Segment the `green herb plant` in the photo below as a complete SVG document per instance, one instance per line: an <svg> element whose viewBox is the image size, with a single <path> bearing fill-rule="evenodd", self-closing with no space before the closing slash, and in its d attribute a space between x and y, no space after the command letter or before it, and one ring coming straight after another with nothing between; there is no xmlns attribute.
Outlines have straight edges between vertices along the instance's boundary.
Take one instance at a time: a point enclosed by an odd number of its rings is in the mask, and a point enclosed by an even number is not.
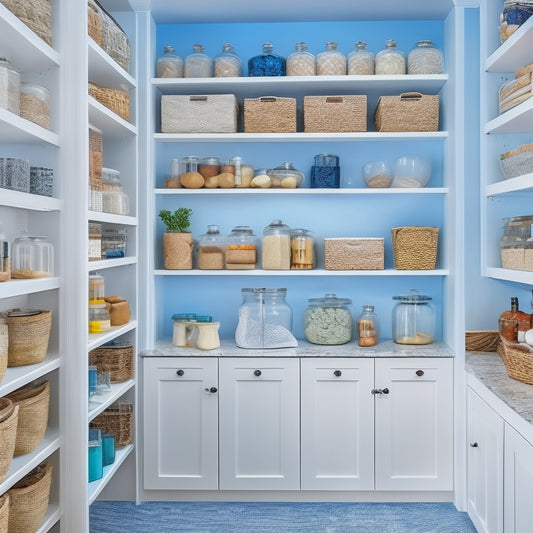
<svg viewBox="0 0 533 533"><path fill-rule="evenodd" d="M164 224L166 225L167 231L170 231L183 233L187 232L190 226L190 222L189 218L193 211L189 208L185 208L181 207L172 213L171 211L167 210L162 210L159 212L159 216Z"/></svg>

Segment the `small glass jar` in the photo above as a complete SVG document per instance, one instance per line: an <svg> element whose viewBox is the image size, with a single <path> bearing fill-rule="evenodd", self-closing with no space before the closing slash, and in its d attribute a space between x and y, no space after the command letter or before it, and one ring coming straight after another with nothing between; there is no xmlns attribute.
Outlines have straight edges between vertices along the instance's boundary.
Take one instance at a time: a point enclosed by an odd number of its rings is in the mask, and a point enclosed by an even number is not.
<svg viewBox="0 0 533 533"><path fill-rule="evenodd" d="M340 176L339 157L331 154L319 154L314 157L314 165L311 171L311 188L340 188Z"/></svg>
<svg viewBox="0 0 533 533"><path fill-rule="evenodd" d="M268 169L267 174L271 179L271 188L284 188L288 189L297 188L302 185L304 178L304 174L296 169L291 162L283 162L281 165L277 166L273 169Z"/></svg>
<svg viewBox="0 0 533 533"><path fill-rule="evenodd" d="M367 43L362 41L358 41L355 46L354 50L349 53L347 59L347 63L348 75L374 75L374 54L367 49Z"/></svg>
<svg viewBox="0 0 533 533"><path fill-rule="evenodd" d="M172 345L180 347L193 347L193 337L194 327L197 321L197 316L193 313L181 313L172 315L173 325L173 332Z"/></svg>
<svg viewBox="0 0 533 533"><path fill-rule="evenodd" d="M102 478L103 476L102 444L101 432L99 429L89 428L88 435L88 481L92 482Z"/></svg>
<svg viewBox="0 0 533 533"><path fill-rule="evenodd" d="M347 68L345 55L341 52L337 50L337 43L333 41L328 41L326 44L326 50L318 54L316 58L316 65L317 75L346 75L346 68Z"/></svg>
<svg viewBox="0 0 533 533"><path fill-rule="evenodd" d="M362 169L363 180L368 188L387 188L391 186L393 175L392 169L389 163L385 161L372 161L365 164Z"/></svg>
<svg viewBox="0 0 533 533"><path fill-rule="evenodd" d="M214 60L214 77L238 77L242 76L242 62L238 55L234 53L234 49L233 45L229 43L225 43L222 47L222 53L216 56Z"/></svg>
<svg viewBox="0 0 533 533"><path fill-rule="evenodd" d="M26 235L16 238L12 246L11 273L13 279L25 279L50 277L54 275L54 250L53 246L47 238L42 236L31 236Z"/></svg>
<svg viewBox="0 0 533 533"><path fill-rule="evenodd" d="M184 71L184 78L204 78L213 77L214 71L214 62L209 56L204 53L204 47L200 44L195 44L193 47L193 52L185 58Z"/></svg>
<svg viewBox="0 0 533 533"><path fill-rule="evenodd" d="M89 304L89 334L97 333L101 333L107 331L111 329L111 324L109 312L108 312L106 303L101 304Z"/></svg>
<svg viewBox="0 0 533 533"><path fill-rule="evenodd" d="M247 270L254 269L257 262L257 239L252 229L248 226L235 226L226 239L225 264L227 270Z"/></svg>
<svg viewBox="0 0 533 533"><path fill-rule="evenodd" d="M288 56L286 62L286 76L312 76L316 75L316 59L314 55L306 50L309 48L305 42L298 42L295 46L295 51Z"/></svg>
<svg viewBox="0 0 533 533"><path fill-rule="evenodd" d="M265 227L263 233L262 256L262 268L265 270L290 270L291 259L290 226L283 224L282 220L275 220Z"/></svg>
<svg viewBox="0 0 533 533"><path fill-rule="evenodd" d="M420 40L408 54L407 63L407 73L413 75L422 75L443 74L443 59L442 52L435 47L430 40Z"/></svg>
<svg viewBox="0 0 533 533"><path fill-rule="evenodd" d="M218 225L208 225L206 233L200 236L199 240L199 244L197 252L197 264L199 269L204 270L217 270L224 269L225 238L220 233Z"/></svg>
<svg viewBox="0 0 533 533"><path fill-rule="evenodd" d="M49 90L45 87L33 83L25 82L20 83L20 116L46 129L50 129L50 106L49 108L50 95Z"/></svg>
<svg viewBox="0 0 533 533"><path fill-rule="evenodd" d="M105 298L105 281L103 276L97 272L89 273L89 280L88 284L89 294L89 304L100 304L105 303L104 296Z"/></svg>
<svg viewBox="0 0 533 533"><path fill-rule="evenodd" d="M431 297L419 294L419 290L412 289L405 295L394 296L393 299L400 301L394 306L392 317L393 341L398 344L415 345L423 345L432 343L434 335L434 314L432 306L429 304Z"/></svg>
<svg viewBox="0 0 533 533"><path fill-rule="evenodd" d="M116 170L107 168L102 168L102 210L106 213L121 215L129 215L130 211L129 196L124 192L120 178L120 172Z"/></svg>
<svg viewBox="0 0 533 533"><path fill-rule="evenodd" d="M263 44L262 53L249 59L248 64L248 76L252 77L269 76L285 76L286 72L286 59L273 53L273 45L267 42Z"/></svg>
<svg viewBox="0 0 533 533"><path fill-rule="evenodd" d="M314 240L313 233L306 229L298 228L290 230L291 248L291 269L296 269L300 270L305 269L312 269L314 266Z"/></svg>
<svg viewBox="0 0 533 533"><path fill-rule="evenodd" d="M323 298L312 298L308 300L308 307L304 313L304 333L306 340L314 344L329 345L337 345L344 344L351 341L352 335L352 315L350 310L351 300L346 298L340 298L332 293L327 293Z"/></svg>
<svg viewBox="0 0 533 533"><path fill-rule="evenodd" d="M197 170L204 178L212 177L218 175L220 172L220 159L216 157L206 157L208 158L203 158L198 161Z"/></svg>
<svg viewBox="0 0 533 533"><path fill-rule="evenodd" d="M0 107L1 107L17 115L20 115L20 75L18 71L11 66L9 59L2 57L0 59Z"/></svg>
<svg viewBox="0 0 533 533"><path fill-rule="evenodd" d="M163 50L163 54L157 58L156 65L156 77L161 78L182 78L184 74L184 63L182 58L175 54L175 48L170 45L166 45Z"/></svg>
<svg viewBox="0 0 533 533"><path fill-rule="evenodd" d="M374 346L378 344L379 336L379 323L377 315L374 311L374 305L363 305L362 311L357 320L358 334L358 346L365 347Z"/></svg>
<svg viewBox="0 0 533 533"><path fill-rule="evenodd" d="M386 43L385 48L376 54L375 61L375 75L402 75L406 74L406 61L403 52L397 49L397 44L395 40L387 40Z"/></svg>

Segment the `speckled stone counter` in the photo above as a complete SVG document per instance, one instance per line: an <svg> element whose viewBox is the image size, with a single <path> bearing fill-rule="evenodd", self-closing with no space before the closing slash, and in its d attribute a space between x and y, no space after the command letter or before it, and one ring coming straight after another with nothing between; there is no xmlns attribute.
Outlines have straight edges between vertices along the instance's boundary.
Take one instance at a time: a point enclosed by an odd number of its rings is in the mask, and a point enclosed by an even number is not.
<svg viewBox="0 0 533 533"><path fill-rule="evenodd" d="M453 351L446 344L437 342L428 345L418 346L399 345L389 341L385 341L373 347L359 347L355 341L343 345L329 346L311 344L305 341L299 341L299 346L294 348L272 349L243 349L236 346L234 341L226 340L221 341L221 347L217 349L206 351L192 348L178 347L172 345L171 340L156 343L155 348L144 351L140 355L144 357L196 357L200 356L209 357L369 357L373 358L380 357L454 357Z"/></svg>

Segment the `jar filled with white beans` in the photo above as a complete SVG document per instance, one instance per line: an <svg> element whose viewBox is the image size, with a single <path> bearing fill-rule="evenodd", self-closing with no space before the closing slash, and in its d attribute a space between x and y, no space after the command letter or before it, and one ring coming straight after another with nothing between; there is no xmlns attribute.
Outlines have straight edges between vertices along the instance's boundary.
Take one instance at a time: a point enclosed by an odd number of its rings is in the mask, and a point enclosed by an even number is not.
<svg viewBox="0 0 533 533"><path fill-rule="evenodd" d="M397 49L397 44L395 40L387 40L385 49L382 50L376 54L375 63L375 75L402 75L406 74L406 61L404 53Z"/></svg>
<svg viewBox="0 0 533 533"><path fill-rule="evenodd" d="M430 40L420 40L409 53L407 61L407 74L419 75L442 74L443 72L443 59L441 51L434 46Z"/></svg>
<svg viewBox="0 0 533 533"><path fill-rule="evenodd" d="M367 50L367 43L362 41L358 41L355 46L354 50L348 54L348 75L374 75L374 57L373 53Z"/></svg>
<svg viewBox="0 0 533 533"><path fill-rule="evenodd" d="M179 78L183 77L184 63L182 58L175 54L175 47L169 45L164 46L163 55L157 58L156 65L156 76L159 78Z"/></svg>
<svg viewBox="0 0 533 533"><path fill-rule="evenodd" d="M185 58L184 69L184 78L192 78L213 77L214 71L214 62L209 56L204 53L204 47L200 44L195 44L193 47L193 52Z"/></svg>
<svg viewBox="0 0 533 533"><path fill-rule="evenodd" d="M316 59L317 75L346 75L346 58L344 54L337 50L337 43L333 41L326 42L326 50L318 54Z"/></svg>
<svg viewBox="0 0 533 533"><path fill-rule="evenodd" d="M238 55L234 53L234 49L233 45L229 43L225 43L222 47L222 53L216 56L214 60L214 77L238 77L242 76L242 62Z"/></svg>
<svg viewBox="0 0 533 533"><path fill-rule="evenodd" d="M295 46L295 51L287 57L286 64L286 76L312 76L316 75L316 59L314 55L307 51L308 45L304 42L298 42Z"/></svg>

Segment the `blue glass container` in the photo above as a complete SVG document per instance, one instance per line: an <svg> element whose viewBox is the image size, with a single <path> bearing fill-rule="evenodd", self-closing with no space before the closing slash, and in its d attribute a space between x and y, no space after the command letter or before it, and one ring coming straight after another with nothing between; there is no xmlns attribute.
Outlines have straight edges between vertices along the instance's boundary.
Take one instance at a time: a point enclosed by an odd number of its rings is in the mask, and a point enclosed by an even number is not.
<svg viewBox="0 0 533 533"><path fill-rule="evenodd" d="M311 170L311 188L340 188L340 176L339 157L331 154L319 154L314 157L314 165Z"/></svg>
<svg viewBox="0 0 533 533"><path fill-rule="evenodd" d="M91 482L102 478L103 474L102 447L101 431L93 428L89 428L88 457L88 481Z"/></svg>
<svg viewBox="0 0 533 533"><path fill-rule="evenodd" d="M248 74L250 77L267 76L286 76L286 62L285 58L272 53L273 47L272 43L264 43L262 54L252 57L248 62Z"/></svg>
<svg viewBox="0 0 533 533"><path fill-rule="evenodd" d="M95 366L89 366L88 369L88 382L89 398L93 396L96 393L97 389L97 367Z"/></svg>
<svg viewBox="0 0 533 533"><path fill-rule="evenodd" d="M115 459L115 434L109 433L102 433L102 462L103 466L107 466L114 463Z"/></svg>

